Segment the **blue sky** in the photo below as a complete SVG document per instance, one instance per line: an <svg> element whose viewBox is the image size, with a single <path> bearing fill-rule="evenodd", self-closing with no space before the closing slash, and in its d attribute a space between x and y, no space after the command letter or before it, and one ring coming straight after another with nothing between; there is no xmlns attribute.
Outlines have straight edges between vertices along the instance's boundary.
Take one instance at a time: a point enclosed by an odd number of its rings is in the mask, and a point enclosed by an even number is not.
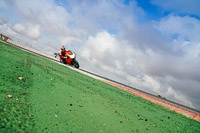
<svg viewBox="0 0 200 133"><path fill-rule="evenodd" d="M200 5L199 0L142 0L50 0L18 0L13 2L12 0L0 0L0 32L25 45L39 50L45 54L52 56L52 53L59 50L60 46L64 44L67 48L76 52L78 56L77 58L81 67L107 77L124 83L156 95L161 95L169 99L200 110L200 68L200 40L199 36L200 32L200 11L198 5Z"/></svg>

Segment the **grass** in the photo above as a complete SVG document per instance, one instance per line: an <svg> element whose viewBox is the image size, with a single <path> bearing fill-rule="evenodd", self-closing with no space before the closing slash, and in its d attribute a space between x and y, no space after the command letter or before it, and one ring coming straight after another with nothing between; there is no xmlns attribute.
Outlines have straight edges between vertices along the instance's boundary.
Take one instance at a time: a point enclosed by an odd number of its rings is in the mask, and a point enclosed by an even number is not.
<svg viewBox="0 0 200 133"><path fill-rule="evenodd" d="M92 133L104 132L107 133L120 133L139 132L143 133L147 132L158 133L183 133L181 132L195 133L200 132L200 123L179 114L166 109L160 106L111 86L77 72L53 62L5 44L0 42L0 132L34 132L73 133L85 132ZM23 77L23 80L19 80L18 77ZM8 98L8 95L12 95L12 98Z"/></svg>

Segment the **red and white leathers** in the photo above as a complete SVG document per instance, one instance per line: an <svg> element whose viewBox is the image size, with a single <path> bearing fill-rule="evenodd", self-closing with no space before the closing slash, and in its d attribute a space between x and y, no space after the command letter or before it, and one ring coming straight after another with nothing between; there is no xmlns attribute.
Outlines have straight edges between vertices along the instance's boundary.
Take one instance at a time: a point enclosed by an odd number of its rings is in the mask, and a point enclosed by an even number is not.
<svg viewBox="0 0 200 133"><path fill-rule="evenodd" d="M60 50L60 58L62 59L66 56L64 55L68 52L65 50Z"/></svg>

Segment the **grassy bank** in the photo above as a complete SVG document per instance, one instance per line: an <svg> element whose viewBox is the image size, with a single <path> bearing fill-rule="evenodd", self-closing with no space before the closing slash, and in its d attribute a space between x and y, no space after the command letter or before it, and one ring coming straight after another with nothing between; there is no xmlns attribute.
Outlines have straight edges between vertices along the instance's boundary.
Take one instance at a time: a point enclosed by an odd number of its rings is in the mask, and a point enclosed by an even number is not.
<svg viewBox="0 0 200 133"><path fill-rule="evenodd" d="M150 102L142 99L116 88L84 75L65 67L50 61L15 48L2 43L0 43L0 132L57 132L66 133L71 132L75 133L82 132L96 133L98 132L117 133L140 132L150 132L154 133L159 132L173 133L178 132L184 132L195 133L200 132L200 123L168 110ZM18 77L23 77L23 80L19 80ZM8 95L12 95L12 98L8 98Z"/></svg>

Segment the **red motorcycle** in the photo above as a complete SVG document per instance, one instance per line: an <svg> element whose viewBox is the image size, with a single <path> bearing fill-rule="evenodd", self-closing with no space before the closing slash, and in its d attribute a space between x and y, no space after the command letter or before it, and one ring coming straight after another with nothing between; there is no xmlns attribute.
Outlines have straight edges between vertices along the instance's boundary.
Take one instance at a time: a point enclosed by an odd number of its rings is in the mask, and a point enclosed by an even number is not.
<svg viewBox="0 0 200 133"><path fill-rule="evenodd" d="M76 56L77 56L74 51L73 53L71 50L68 50L65 54L64 60L60 58L60 62L66 64L68 64L75 67L75 68L79 68L79 64L77 60L76 61ZM57 55L61 55L58 53L54 53L56 56L57 58Z"/></svg>

